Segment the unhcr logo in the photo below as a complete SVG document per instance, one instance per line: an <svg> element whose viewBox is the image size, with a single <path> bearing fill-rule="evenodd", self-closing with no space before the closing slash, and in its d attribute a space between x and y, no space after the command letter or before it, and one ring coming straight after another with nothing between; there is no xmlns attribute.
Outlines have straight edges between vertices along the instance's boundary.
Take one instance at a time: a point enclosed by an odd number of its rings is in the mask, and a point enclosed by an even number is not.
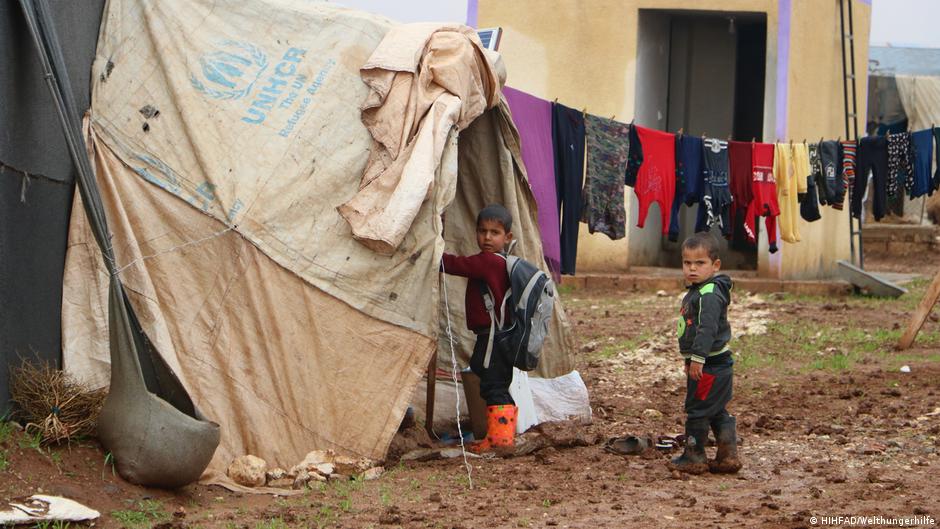
<svg viewBox="0 0 940 529"><path fill-rule="evenodd" d="M199 60L201 72L191 74L190 81L195 89L214 99L225 100L235 100L243 98L250 94L255 84L268 67L267 56L261 49L247 42L227 40L219 42L219 50L205 54Z"/></svg>

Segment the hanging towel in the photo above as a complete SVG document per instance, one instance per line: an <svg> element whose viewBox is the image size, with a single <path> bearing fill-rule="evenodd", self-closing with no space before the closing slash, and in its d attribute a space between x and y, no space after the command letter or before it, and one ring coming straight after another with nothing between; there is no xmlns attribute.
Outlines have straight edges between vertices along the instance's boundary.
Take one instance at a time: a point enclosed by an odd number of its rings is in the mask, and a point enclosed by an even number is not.
<svg viewBox="0 0 940 529"><path fill-rule="evenodd" d="M556 280L560 277L561 263L559 212L557 206L557 198L552 137L552 103L509 87L504 87L503 92L509 105L512 116L520 135L521 153L530 185L538 207L538 223L542 241L543 253L549 268Z"/></svg>
<svg viewBox="0 0 940 529"><path fill-rule="evenodd" d="M612 241L625 237L624 176L628 166L629 140L629 125L606 118L587 114L585 118L585 127L587 146L587 167L582 195L581 221L588 224L588 228L591 233L599 232L606 234Z"/></svg>
<svg viewBox="0 0 940 529"><path fill-rule="evenodd" d="M558 208L561 213L560 245L561 261L561 274L575 275L579 226L581 215L581 193L583 177L585 130L583 114L579 111L554 102L552 109L552 130L557 199Z"/></svg>

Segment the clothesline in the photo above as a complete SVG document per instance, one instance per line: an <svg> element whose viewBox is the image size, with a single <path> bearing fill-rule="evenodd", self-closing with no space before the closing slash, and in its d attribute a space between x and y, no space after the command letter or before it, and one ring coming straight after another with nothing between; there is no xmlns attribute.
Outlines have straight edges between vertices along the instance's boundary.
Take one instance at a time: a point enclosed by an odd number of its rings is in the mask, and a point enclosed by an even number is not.
<svg viewBox="0 0 940 529"><path fill-rule="evenodd" d="M879 221L886 213L886 199L897 195L902 188L913 198L940 189L940 169L930 178L934 146L940 159L940 128L881 137L867 137L857 141L820 139L818 143L739 141L684 134L682 128L675 134L599 116L508 88L507 97L522 139L522 153L539 205L539 221L549 263L558 263L560 273L575 274L579 222L586 222L591 233L600 232L615 240L626 236L623 185L632 186L638 202L638 227L643 228L650 205L659 204L663 234L676 241L679 231L678 215L682 205L698 205L695 231L707 231L717 227L725 238L742 238L754 246L757 238L757 217L764 216L770 251L775 252L777 235L791 245L800 242L800 223L820 220L820 205L840 210L848 193L853 217L861 216L861 201L871 173L874 184L874 217Z"/></svg>

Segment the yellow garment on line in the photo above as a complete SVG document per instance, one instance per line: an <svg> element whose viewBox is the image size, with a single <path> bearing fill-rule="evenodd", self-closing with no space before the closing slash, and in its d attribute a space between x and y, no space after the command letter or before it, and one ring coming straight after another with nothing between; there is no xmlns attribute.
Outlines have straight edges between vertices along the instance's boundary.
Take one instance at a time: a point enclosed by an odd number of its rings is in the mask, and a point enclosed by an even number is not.
<svg viewBox="0 0 940 529"><path fill-rule="evenodd" d="M789 144L779 143L775 145L774 175L777 185L778 200L780 207L778 222L781 237L785 242L794 243L801 241L797 223L800 218L799 200L798 196L807 192L807 177L810 173L808 147L804 144Z"/></svg>

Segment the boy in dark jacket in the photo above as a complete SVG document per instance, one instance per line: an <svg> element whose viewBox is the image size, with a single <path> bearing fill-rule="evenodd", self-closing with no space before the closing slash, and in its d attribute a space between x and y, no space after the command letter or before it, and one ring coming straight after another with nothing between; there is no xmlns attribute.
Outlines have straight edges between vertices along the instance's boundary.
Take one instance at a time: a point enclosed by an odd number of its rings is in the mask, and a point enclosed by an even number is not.
<svg viewBox="0 0 940 529"><path fill-rule="evenodd" d="M510 286L504 254L512 240L512 216L503 205L489 205L480 211L477 218L476 239L481 252L470 256L458 256L445 253L443 257L443 272L468 278L465 300L467 327L477 336L470 362L471 370L480 377L480 394L487 404L487 435L485 439L470 446L470 451L477 453L494 450L509 451L514 445L514 437L518 410L509 392L513 374L513 363L499 352L498 348L493 348L488 367L484 361L492 322L483 296L488 291L497 319L496 328L508 326L511 322L498 320L511 318L511 314L502 315L500 304Z"/></svg>
<svg viewBox="0 0 940 529"><path fill-rule="evenodd" d="M736 448L736 419L725 410L732 397L733 357L728 345L731 338L731 330L727 318L727 308L731 299L732 281L727 275L718 274L721 265L717 240L705 233L698 233L685 240L682 246L683 271L689 291L682 301L677 331L680 351L684 358L687 377L687 391L685 402L687 417L685 429L686 441L684 453L671 461L671 467L687 473L698 474L708 470L721 473L736 473L741 467ZM709 427L713 430L718 445L716 458L712 461L706 461L705 448Z"/></svg>

